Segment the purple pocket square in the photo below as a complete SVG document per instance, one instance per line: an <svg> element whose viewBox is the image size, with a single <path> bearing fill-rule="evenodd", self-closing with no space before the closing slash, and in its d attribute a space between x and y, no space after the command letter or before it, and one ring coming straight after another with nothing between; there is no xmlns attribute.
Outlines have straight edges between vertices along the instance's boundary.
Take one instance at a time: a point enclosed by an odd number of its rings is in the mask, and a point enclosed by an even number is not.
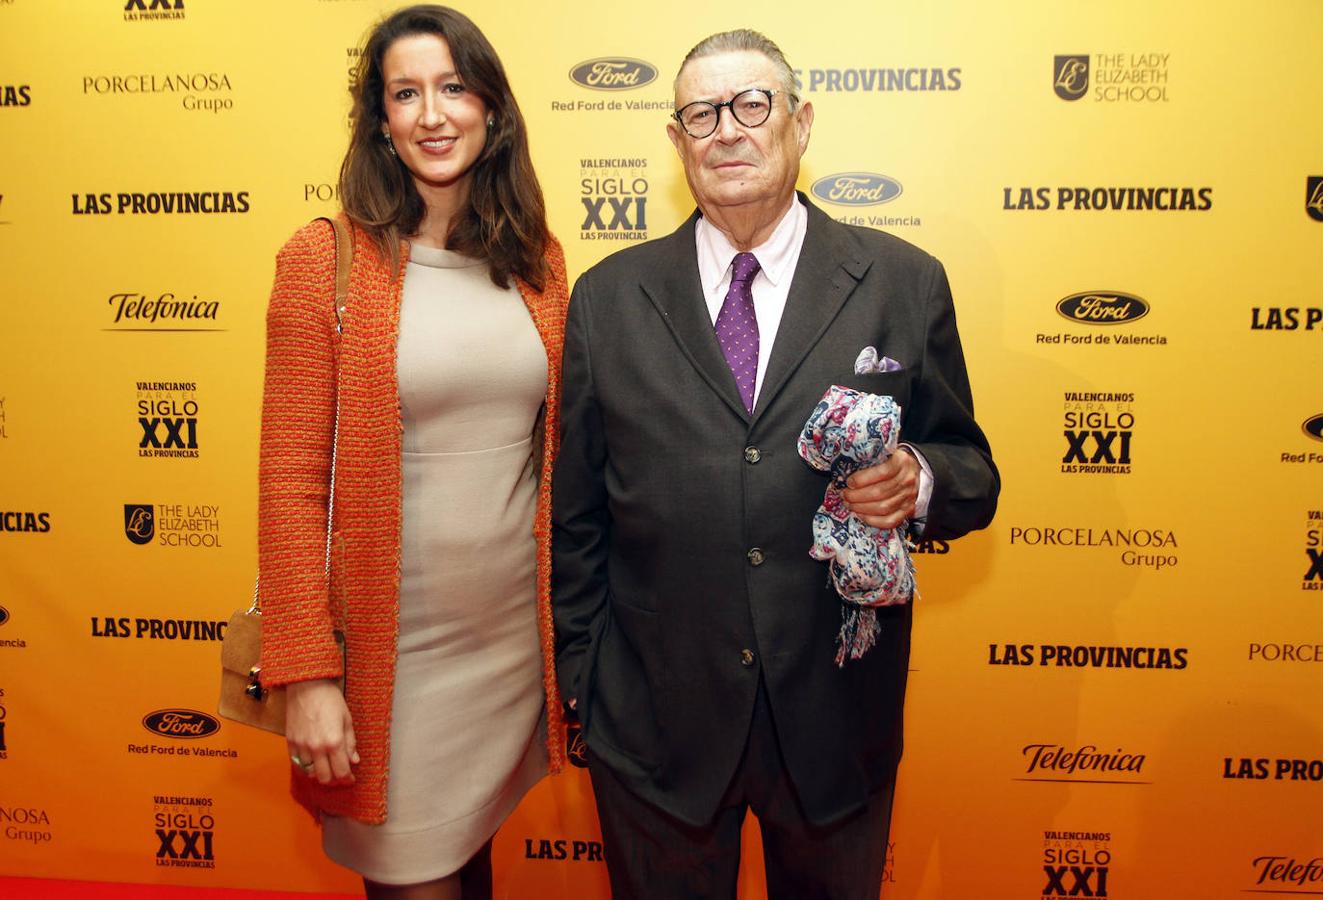
<svg viewBox="0 0 1323 900"><path fill-rule="evenodd" d="M897 361L887 356L879 357L876 348L872 346L866 346L859 352L854 365L854 374L867 374L888 373L902 371L904 367Z"/></svg>

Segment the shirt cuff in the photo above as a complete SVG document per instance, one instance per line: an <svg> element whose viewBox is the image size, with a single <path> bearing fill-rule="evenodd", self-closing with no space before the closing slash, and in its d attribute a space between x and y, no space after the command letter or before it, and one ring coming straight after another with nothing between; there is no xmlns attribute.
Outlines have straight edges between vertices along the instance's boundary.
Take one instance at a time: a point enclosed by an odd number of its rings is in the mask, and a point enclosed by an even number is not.
<svg viewBox="0 0 1323 900"><path fill-rule="evenodd" d="M931 466L920 451L911 444L902 442L899 447L908 452L916 459L920 466L918 494L914 515L911 520L916 527L916 532L920 532L927 516L934 483Z"/></svg>

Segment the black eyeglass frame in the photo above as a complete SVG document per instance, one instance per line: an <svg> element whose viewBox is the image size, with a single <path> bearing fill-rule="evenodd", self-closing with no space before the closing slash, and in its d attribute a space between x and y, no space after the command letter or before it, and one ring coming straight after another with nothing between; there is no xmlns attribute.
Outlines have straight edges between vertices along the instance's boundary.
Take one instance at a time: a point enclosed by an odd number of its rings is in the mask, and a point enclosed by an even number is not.
<svg viewBox="0 0 1323 900"><path fill-rule="evenodd" d="M720 103L712 103L708 101L694 101L675 111L671 114L688 136L695 139L703 139L712 135L720 128L720 117L722 108L728 108L736 122L747 128L756 128L764 124L770 119L774 97L785 92L781 90L757 88L752 88L740 92L728 100ZM744 122L737 113L734 104L742 97L751 93L764 94L768 100L767 115L759 122L752 124ZM685 110L701 105L712 108L714 113L713 128L705 134L698 135L691 133L685 123L683 117Z"/></svg>

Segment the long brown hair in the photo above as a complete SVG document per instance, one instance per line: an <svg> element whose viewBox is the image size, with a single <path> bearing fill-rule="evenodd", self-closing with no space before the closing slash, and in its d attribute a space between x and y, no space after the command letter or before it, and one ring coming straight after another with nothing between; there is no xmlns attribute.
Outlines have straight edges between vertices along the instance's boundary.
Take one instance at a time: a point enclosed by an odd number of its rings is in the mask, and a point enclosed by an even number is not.
<svg viewBox="0 0 1323 900"><path fill-rule="evenodd" d="M401 9L382 20L367 37L350 91L353 102L351 140L340 170L339 190L342 206L349 217L370 233L384 254L397 263L400 239L417 232L426 210L408 169L388 149L381 130L385 122L383 58L394 41L414 34L433 34L446 39L458 73L466 88L482 99L493 122L483 151L472 165L468 207L451 222L446 248L488 261L492 282L504 287L515 274L541 291L545 286L547 274L544 256L549 239L543 196L531 162L525 124L496 51L473 22L456 10L436 5L420 5Z"/></svg>

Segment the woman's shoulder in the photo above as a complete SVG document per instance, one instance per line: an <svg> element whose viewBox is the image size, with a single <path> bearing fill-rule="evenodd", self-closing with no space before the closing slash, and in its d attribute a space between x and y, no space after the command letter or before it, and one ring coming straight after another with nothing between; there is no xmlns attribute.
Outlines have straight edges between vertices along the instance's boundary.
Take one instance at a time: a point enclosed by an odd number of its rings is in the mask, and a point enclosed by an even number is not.
<svg viewBox="0 0 1323 900"><path fill-rule="evenodd" d="M285 242L276 255L274 282L268 313L268 317L302 316L312 309L323 306L329 307L334 304L328 297L333 296L336 261L336 248L333 229L329 221L323 218L313 220L300 228Z"/></svg>
<svg viewBox="0 0 1323 900"><path fill-rule="evenodd" d="M278 253L279 257L319 257L334 249L334 233L330 220L323 216L310 221L298 229L283 245Z"/></svg>

